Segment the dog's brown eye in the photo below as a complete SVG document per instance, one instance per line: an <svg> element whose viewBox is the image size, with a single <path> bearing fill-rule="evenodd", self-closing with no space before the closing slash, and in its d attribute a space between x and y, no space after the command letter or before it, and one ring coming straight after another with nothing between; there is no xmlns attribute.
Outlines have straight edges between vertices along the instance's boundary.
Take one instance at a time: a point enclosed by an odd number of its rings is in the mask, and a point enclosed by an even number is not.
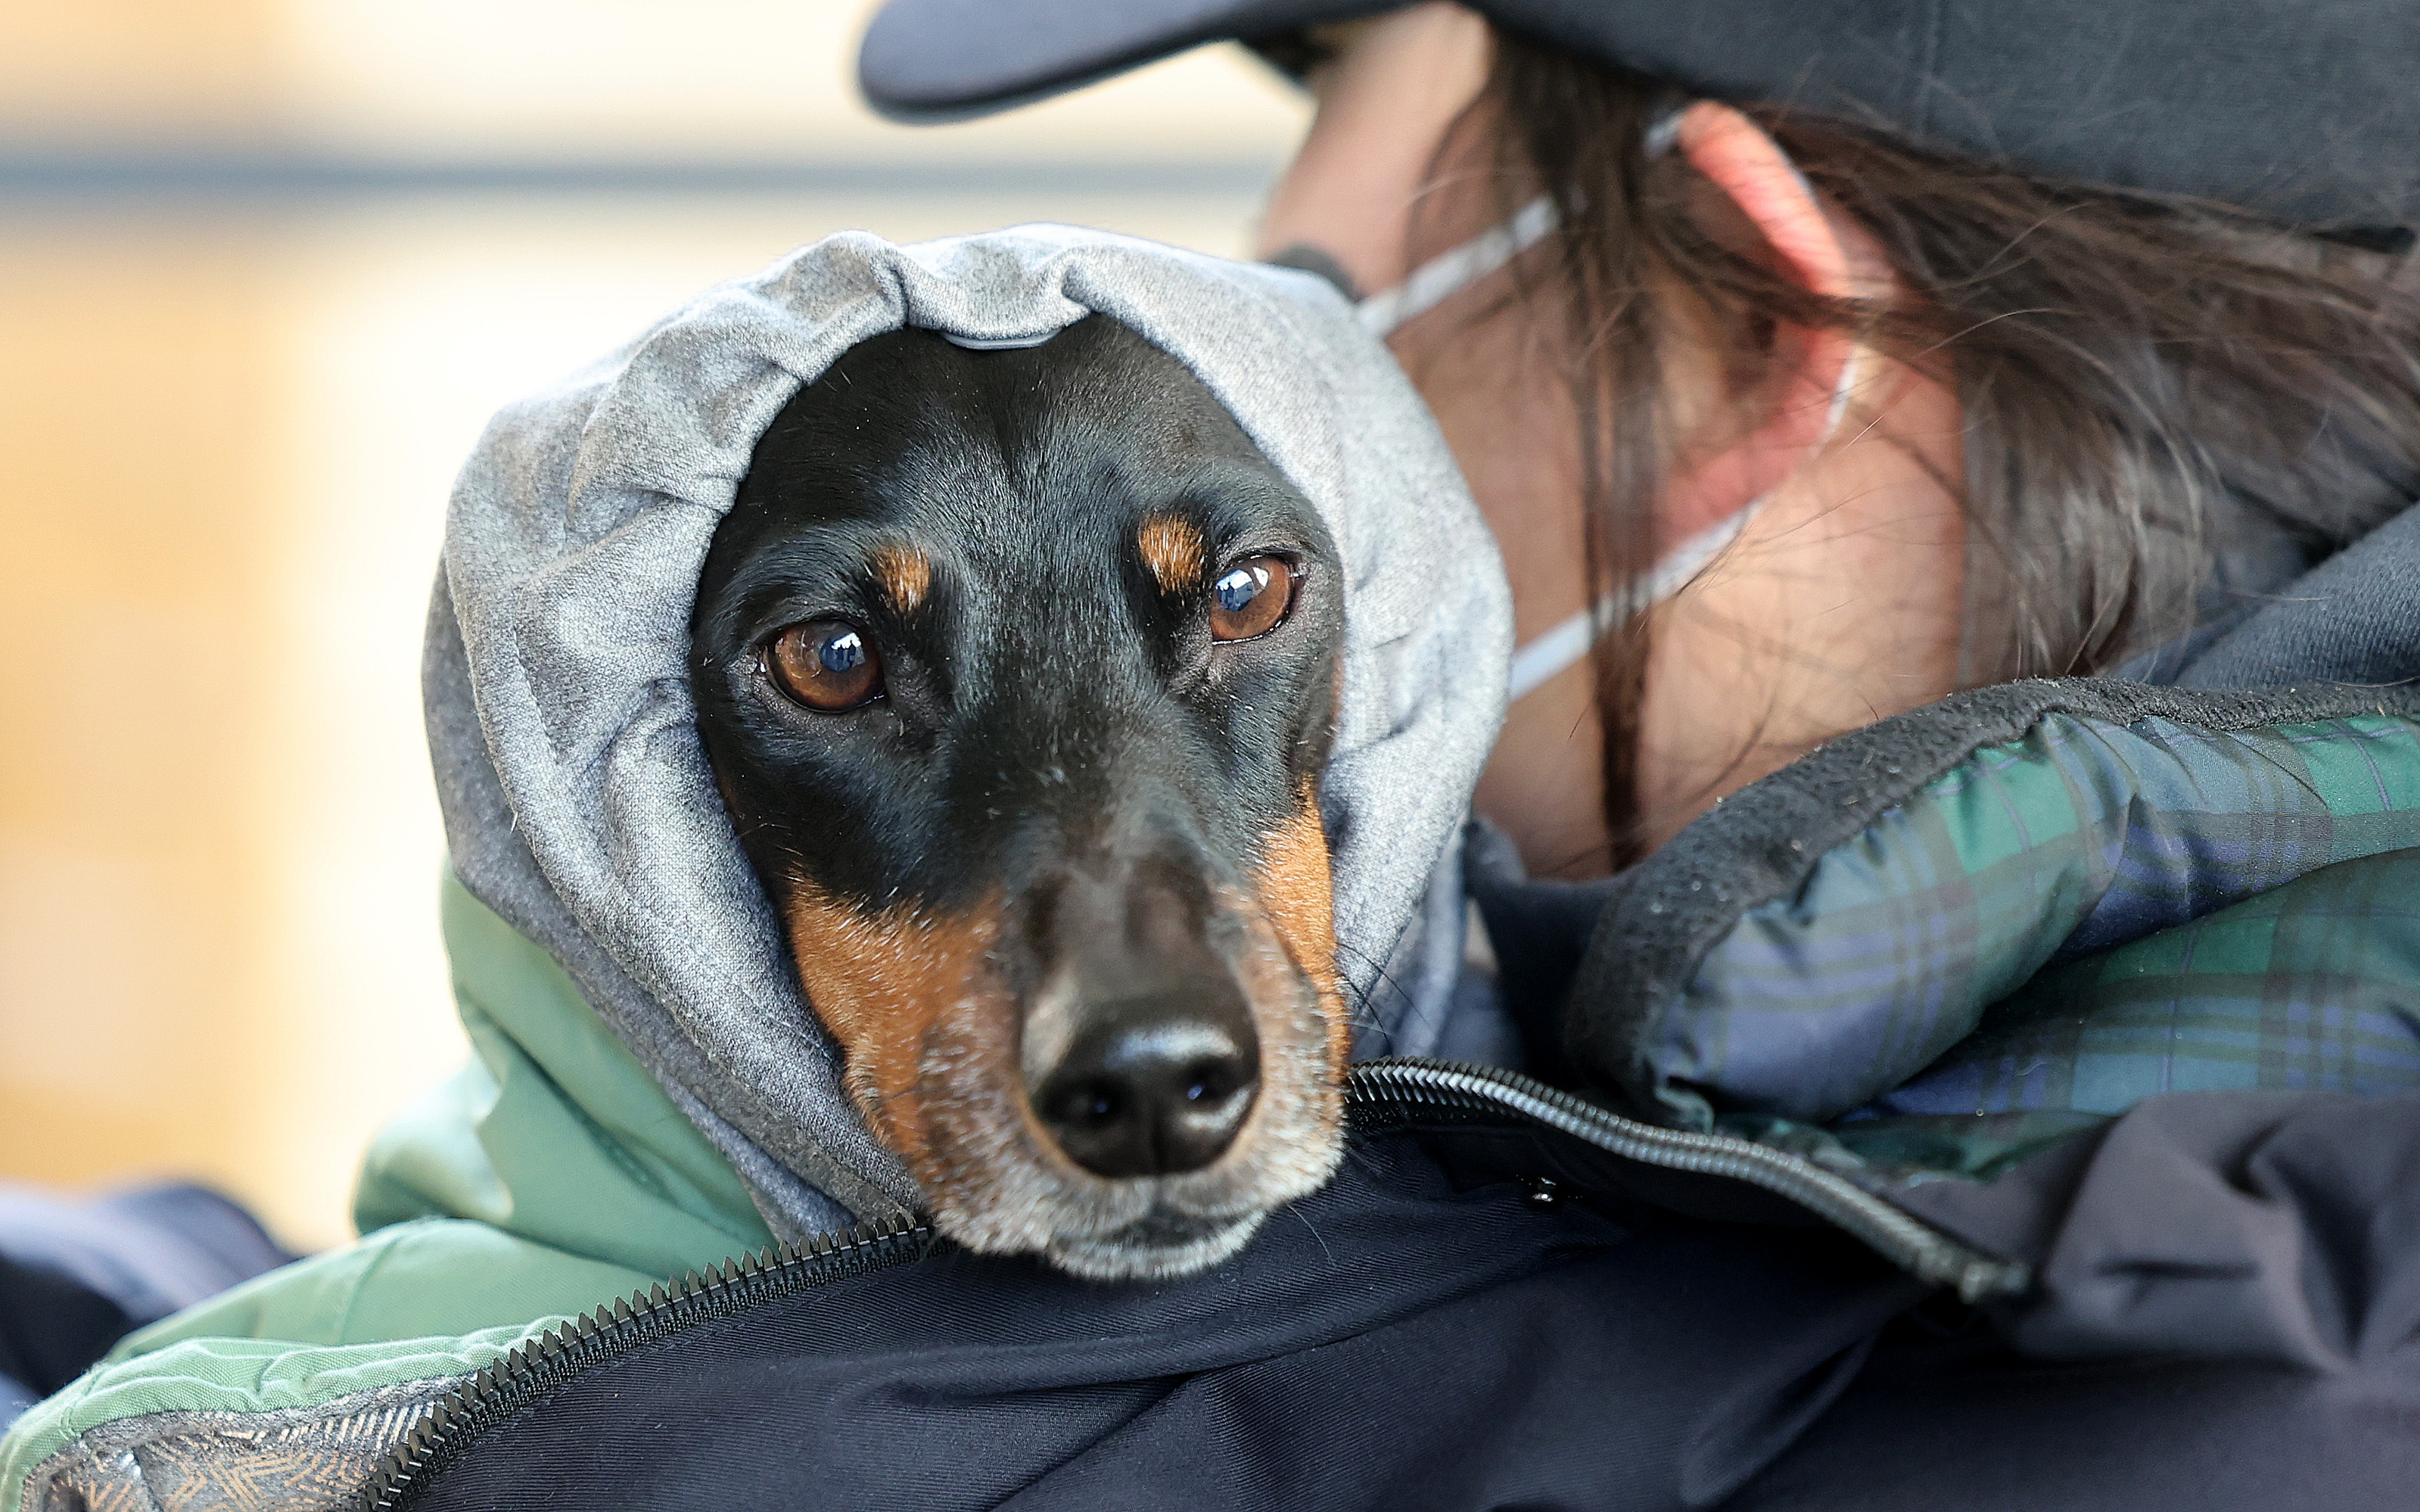
<svg viewBox="0 0 2420 1512"><path fill-rule="evenodd" d="M767 671L784 695L809 709L826 712L841 712L859 708L879 695L882 690L881 661L873 642L858 628L844 621L828 619L791 625L781 631L767 648Z"/></svg>
<svg viewBox="0 0 2420 1512"><path fill-rule="evenodd" d="M1245 641L1268 632L1284 619L1294 598L1295 582L1291 565L1282 557L1261 554L1239 561L1219 573L1213 582L1210 624L1214 639L1220 641Z"/></svg>

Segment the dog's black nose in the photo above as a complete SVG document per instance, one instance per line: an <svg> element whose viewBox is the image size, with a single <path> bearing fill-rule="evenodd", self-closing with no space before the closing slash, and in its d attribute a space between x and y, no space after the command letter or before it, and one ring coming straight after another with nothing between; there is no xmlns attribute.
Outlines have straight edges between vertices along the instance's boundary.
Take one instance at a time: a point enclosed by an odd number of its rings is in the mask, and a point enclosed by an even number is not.
<svg viewBox="0 0 2420 1512"><path fill-rule="evenodd" d="M1036 1112L1071 1160L1099 1176L1116 1177L1170 1175L1201 1169L1217 1160L1232 1143L1253 1101L1258 1088L1258 1048L1248 1013L1219 992L1193 990L1094 1006L1085 1015L1086 1026L1033 1096Z"/></svg>

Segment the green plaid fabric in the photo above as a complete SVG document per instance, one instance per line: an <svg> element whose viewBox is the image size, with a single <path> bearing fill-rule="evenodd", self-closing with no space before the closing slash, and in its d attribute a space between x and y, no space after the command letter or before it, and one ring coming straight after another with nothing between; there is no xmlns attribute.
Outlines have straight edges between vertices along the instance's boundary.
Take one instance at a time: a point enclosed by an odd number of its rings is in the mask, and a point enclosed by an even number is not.
<svg viewBox="0 0 2420 1512"><path fill-rule="evenodd" d="M1664 1101L1683 1126L1756 1129L1777 1143L1847 1116L1840 1136L1939 1169L1970 1170L2165 1086L2233 1084L2202 1052L2220 1037L2162 1039L2157 1047L2074 1031L2062 1050L2033 1040L2022 1052L1969 1037L2014 1023L1991 1006L2076 1001L2018 992L2048 967L2038 991L2055 994L2071 971L2104 971L2118 947L2183 948L2183 927L2340 863L2420 846L2420 727L2383 714L2231 733L2152 719L2124 725L2054 713L2018 741L1979 751L1823 859L1798 892L1744 914L1682 992L1662 1005L1640 1039ZM2227 1056L2303 1056L2288 1034L2265 1050L2237 1043ZM2318 970L2332 957L2312 925L2310 952L2276 966ZM2035 1055L2066 1057L2068 1068L2009 1069ZM1997 1101L1974 1096L1983 1077L2004 1076ZM2348 914L2335 926L2347 939L2368 927ZM2337 1018L2380 1033L2377 1015ZM1984 1136L1976 1115L2006 1124Z"/></svg>
<svg viewBox="0 0 2420 1512"><path fill-rule="evenodd" d="M2117 1115L2147 1096L2174 1091L2272 1088L2373 1093L2420 1088L2420 849L2333 865L2189 925L2044 973L1988 1012L1980 1030L1912 1082L1869 1105L1871 1115L1908 1113L1977 1116L2035 1109Z"/></svg>
<svg viewBox="0 0 2420 1512"><path fill-rule="evenodd" d="M2407 850L2333 865L2188 925L2045 973L1988 1012L1980 1030L1912 1082L1823 1129L1758 1115L1724 1115L1719 1127L1833 1163L1900 1179L1933 1172L1986 1178L2068 1135L2098 1125L2151 1095L2190 1090L2322 1090L2369 1094L2420 1088L2420 850Z"/></svg>

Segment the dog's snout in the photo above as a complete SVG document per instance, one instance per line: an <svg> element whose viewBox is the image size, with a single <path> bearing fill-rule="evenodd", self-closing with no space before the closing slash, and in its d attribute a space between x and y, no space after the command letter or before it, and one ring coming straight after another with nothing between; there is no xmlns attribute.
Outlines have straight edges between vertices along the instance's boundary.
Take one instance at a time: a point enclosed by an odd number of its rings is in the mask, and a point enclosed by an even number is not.
<svg viewBox="0 0 2420 1512"><path fill-rule="evenodd" d="M1070 1159L1097 1175L1112 1178L1179 1174L1214 1162L1231 1145L1258 1090L1258 1048L1248 1012L1224 993L1197 988L1093 1007L1085 1015L1088 1024L1034 1094L1035 1111Z"/></svg>
<svg viewBox="0 0 2420 1512"><path fill-rule="evenodd" d="M1045 974L1058 986L1042 993L1028 1015L1025 1054L1026 1084L1036 1116L1071 1161L1097 1176L1113 1178L1175 1175L1210 1166L1232 1146L1252 1105L1260 1085L1260 1047L1250 1007L1232 969L1209 943L1207 896L1183 883L1183 869L1149 863L1068 874L1051 892L1036 944L1048 961Z"/></svg>

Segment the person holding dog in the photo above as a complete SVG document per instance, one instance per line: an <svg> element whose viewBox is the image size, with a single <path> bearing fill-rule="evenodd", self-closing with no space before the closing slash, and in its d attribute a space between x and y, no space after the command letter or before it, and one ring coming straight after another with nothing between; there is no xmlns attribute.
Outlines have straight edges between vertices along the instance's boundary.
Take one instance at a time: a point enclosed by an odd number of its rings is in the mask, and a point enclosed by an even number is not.
<svg viewBox="0 0 2420 1512"><path fill-rule="evenodd" d="M1261 255L1323 268L1358 295L1396 288L1418 266L1536 207L1552 214L1528 249L1395 325L1389 338L1441 421L1506 553L1525 642L1596 605L1594 649L1515 700L1479 803L1539 875L1601 876L1656 847L1715 800L1838 733L1967 686L2109 669L2243 606L2401 507L2415 451L2404 110L2355 41L2372 17L2322 22L2303 6L2204 6L2107 17L2055 3L1997 8L1989 20L1938 5L1781 8L1748 19L1624 5L1555 7L1280 7L1375 15L1289 29L1269 8L1158 16L1156 8L999 8L982 36L939 43L939 5L900 4L876 20L865 48L866 88L896 114L985 107L1233 27L1306 82L1320 105L1308 137L1272 191L1257 236ZM2274 45L2343 94L2272 100L2229 63L2242 50ZM1737 538L1652 607L1619 605L1681 543L1721 526Z"/></svg>
<svg viewBox="0 0 2420 1512"><path fill-rule="evenodd" d="M1049 226L905 249L843 235L695 303L604 364L499 417L458 491L428 647L429 724L454 852L445 927L480 1064L383 1138L364 1173L361 1246L301 1263L147 1330L23 1420L0 1450L0 1505L652 1505L2226 1508L2398 1505L2420 1473L2420 300L2412 293L2420 35L2391 4L1424 4L1335 0L892 0L866 35L866 92L906 117L1003 107L1211 39L1245 40L1313 92L1318 115L1262 218L1258 269ZM1171 822L1135 773L1182 791L1185 836L1094 866L1085 835ZM1208 1024L1222 1079L1183 1075Z"/></svg>

